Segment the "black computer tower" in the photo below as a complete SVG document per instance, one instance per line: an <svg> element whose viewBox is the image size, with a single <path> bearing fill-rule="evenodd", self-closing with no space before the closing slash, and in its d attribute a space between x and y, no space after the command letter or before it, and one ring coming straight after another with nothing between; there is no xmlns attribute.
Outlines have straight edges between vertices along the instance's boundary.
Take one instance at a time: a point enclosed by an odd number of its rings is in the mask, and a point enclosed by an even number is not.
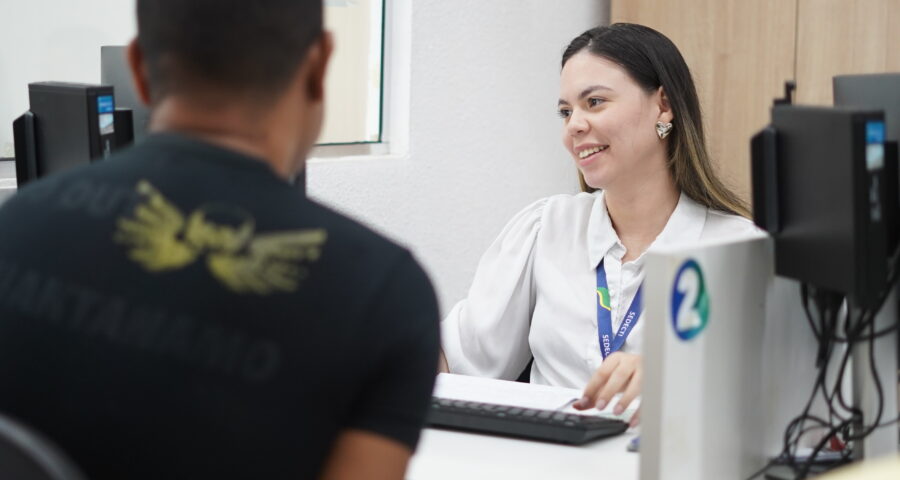
<svg viewBox="0 0 900 480"><path fill-rule="evenodd" d="M885 223L887 231L887 250L890 255L894 253L900 244L900 154L898 154L898 142L894 141L886 141L884 145L885 156L884 171L884 179L885 177L883 205L885 210Z"/></svg>
<svg viewBox="0 0 900 480"><path fill-rule="evenodd" d="M114 119L115 104L112 86L57 82L40 82L29 84L30 110L34 116L34 125L38 170L37 174L41 176L107 157L116 145Z"/></svg>
<svg viewBox="0 0 900 480"><path fill-rule="evenodd" d="M114 112L115 138L116 139L115 146L116 150L130 146L134 143L133 110L126 108L116 108Z"/></svg>
<svg viewBox="0 0 900 480"><path fill-rule="evenodd" d="M17 186L21 187L29 181L38 178L38 163L36 149L36 143L35 120L32 111L27 111L22 115L13 121L13 126L15 159L15 163L17 182Z"/></svg>
<svg viewBox="0 0 900 480"><path fill-rule="evenodd" d="M888 258L888 220L895 221L894 213L884 205L891 182L885 178L884 113L870 110L777 105L772 110L772 124L753 138L752 147L754 221L774 237L776 274L816 286L851 295L858 306L871 306L886 289Z"/></svg>

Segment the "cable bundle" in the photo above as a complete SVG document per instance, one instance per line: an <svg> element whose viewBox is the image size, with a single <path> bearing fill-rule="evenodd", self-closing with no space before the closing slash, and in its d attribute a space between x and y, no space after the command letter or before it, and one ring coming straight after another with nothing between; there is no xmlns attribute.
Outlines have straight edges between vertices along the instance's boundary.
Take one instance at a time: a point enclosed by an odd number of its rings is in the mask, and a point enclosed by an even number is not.
<svg viewBox="0 0 900 480"><path fill-rule="evenodd" d="M875 340L896 330L899 322L876 332L875 319L897 280L900 249L890 258L887 287L872 307L858 308L846 301L843 294L816 288L808 284L801 284L801 295L806 318L818 343L818 351L816 361L818 372L811 394L802 412L791 420L785 430L783 448L779 455L763 468L751 476L748 480L758 477L776 465L782 464L790 466L798 479L806 478L821 451L829 444L837 446L842 456L834 464L839 465L848 461L855 445L879 428L898 423L899 419L882 422L884 407L883 388L877 373L875 361ZM869 371L872 376L877 393L877 414L872 422L866 424L861 410L847 402L843 394L843 382L854 344L868 342ZM822 438L817 442L808 458L799 461L796 453L802 436L816 430L824 431ZM833 385L828 385L827 374L833 351L840 345L844 345ZM818 395L823 399L828 410L827 419L809 413Z"/></svg>

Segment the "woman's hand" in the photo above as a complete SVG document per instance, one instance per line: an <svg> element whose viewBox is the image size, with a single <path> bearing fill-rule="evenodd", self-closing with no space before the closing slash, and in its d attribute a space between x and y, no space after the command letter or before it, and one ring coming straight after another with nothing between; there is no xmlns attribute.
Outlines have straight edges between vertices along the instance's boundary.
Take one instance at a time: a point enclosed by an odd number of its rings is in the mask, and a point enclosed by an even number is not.
<svg viewBox="0 0 900 480"><path fill-rule="evenodd" d="M601 410L607 406L615 394L622 393L622 397L618 401L613 410L613 414L620 415L640 393L642 378L642 359L641 355L619 352L615 352L607 357L596 371L586 387L582 398L573 405L577 410L584 410L594 407ZM634 428L639 422L639 409L630 420L630 425Z"/></svg>

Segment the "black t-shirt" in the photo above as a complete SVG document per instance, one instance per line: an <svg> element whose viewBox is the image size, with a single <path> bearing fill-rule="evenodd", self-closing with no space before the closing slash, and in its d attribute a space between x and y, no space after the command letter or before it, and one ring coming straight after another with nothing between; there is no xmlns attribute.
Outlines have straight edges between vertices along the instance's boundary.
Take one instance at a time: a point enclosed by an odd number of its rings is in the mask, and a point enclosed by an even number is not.
<svg viewBox="0 0 900 480"><path fill-rule="evenodd" d="M367 430L415 447L433 385L439 348L437 303L430 282L410 253L362 226L304 197L258 160L177 134L158 135L108 160L27 185L0 209L0 410L36 428L62 447L92 480L187 479L300 479L316 477L337 435L346 428Z"/></svg>

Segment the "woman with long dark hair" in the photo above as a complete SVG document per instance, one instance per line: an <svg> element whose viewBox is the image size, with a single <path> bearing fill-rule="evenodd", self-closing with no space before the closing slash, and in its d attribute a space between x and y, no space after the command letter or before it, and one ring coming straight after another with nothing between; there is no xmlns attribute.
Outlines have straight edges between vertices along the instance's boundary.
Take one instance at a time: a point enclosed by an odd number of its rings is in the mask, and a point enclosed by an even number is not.
<svg viewBox="0 0 900 480"><path fill-rule="evenodd" d="M721 237L756 235L747 206L716 177L706 148L698 97L689 69L674 44L662 34L645 26L621 23L592 29L573 39L563 54L558 111L563 123L562 140L578 168L584 192L576 195L558 195L537 201L515 216L482 258L467 298L456 305L442 324L443 346L450 372L514 380L533 357L530 375L531 382L584 389L584 395L575 408L604 408L615 394L622 393L613 413L621 413L641 391L641 289L645 251L652 247L693 244Z"/></svg>

